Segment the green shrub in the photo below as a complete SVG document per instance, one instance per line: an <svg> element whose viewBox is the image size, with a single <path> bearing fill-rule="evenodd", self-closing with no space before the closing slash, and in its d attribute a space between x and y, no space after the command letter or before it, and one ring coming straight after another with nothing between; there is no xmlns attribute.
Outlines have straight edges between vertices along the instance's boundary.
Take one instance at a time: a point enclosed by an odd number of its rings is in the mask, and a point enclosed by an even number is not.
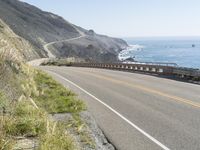
<svg viewBox="0 0 200 150"><path fill-rule="evenodd" d="M47 66L72 66L72 62L65 59L57 59L55 60L51 60L43 63L40 65Z"/></svg>

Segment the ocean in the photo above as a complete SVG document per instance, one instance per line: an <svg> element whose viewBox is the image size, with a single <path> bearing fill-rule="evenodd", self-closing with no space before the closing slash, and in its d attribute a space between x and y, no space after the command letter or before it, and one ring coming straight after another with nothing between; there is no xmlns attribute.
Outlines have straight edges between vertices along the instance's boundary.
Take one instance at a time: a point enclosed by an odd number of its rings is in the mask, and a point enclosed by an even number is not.
<svg viewBox="0 0 200 150"><path fill-rule="evenodd" d="M169 37L167 38L159 37L157 38L124 38L130 46L129 48L121 52L119 56L120 59L131 57L135 59L136 61L145 62L155 62L172 63L176 63L178 66L183 67L196 68L200 68L200 37Z"/></svg>

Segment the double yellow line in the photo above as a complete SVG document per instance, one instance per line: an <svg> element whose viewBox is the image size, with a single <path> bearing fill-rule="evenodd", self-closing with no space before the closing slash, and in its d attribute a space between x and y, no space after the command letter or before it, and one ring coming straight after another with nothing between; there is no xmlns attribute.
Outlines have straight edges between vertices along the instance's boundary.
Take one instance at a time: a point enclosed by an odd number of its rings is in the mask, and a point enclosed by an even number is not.
<svg viewBox="0 0 200 150"><path fill-rule="evenodd" d="M136 88L143 91L154 94L162 96L170 99L171 100L172 100L184 103L185 104L187 104L194 107L200 108L200 103L192 101L192 100L185 99L180 97L168 94L154 89L148 88L144 86L136 84L132 84L121 80L117 80L110 77L99 75L92 73L86 72L82 72L75 70L72 71L76 72L80 74L83 74L95 77L101 79L102 79L118 84L125 85L131 87Z"/></svg>

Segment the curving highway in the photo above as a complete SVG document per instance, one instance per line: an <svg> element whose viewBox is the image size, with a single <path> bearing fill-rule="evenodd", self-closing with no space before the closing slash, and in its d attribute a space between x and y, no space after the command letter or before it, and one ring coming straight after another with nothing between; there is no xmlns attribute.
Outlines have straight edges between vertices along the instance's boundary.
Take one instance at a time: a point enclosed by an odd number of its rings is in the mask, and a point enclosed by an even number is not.
<svg viewBox="0 0 200 150"><path fill-rule="evenodd" d="M74 91L88 104L88 108L95 118L100 127L105 133L109 140L120 150L152 150L163 149L167 150L171 149L182 150L200 150L200 86L198 85L180 82L168 79L160 78L152 76L133 73L114 71L110 70L98 69L67 67L40 67L41 69L46 71L61 83Z"/></svg>
<svg viewBox="0 0 200 150"><path fill-rule="evenodd" d="M86 36L85 34L82 34L78 37L77 37L69 39L64 40L56 41L49 43L45 44L44 47L45 52L46 51L49 58L56 58L55 55L52 54L48 47L57 43L69 42L72 41L77 40Z"/></svg>
<svg viewBox="0 0 200 150"><path fill-rule="evenodd" d="M80 36L74 38L66 39L58 41L54 41L46 44L43 46L45 51L47 52L47 54L48 58L42 58L33 60L28 62L28 64L34 66L38 66L44 62L47 61L52 58L56 58L56 56L49 50L49 46L53 45L57 43L68 42L80 39L84 37L86 37L85 33L79 30L78 28L71 24L77 31L80 35Z"/></svg>

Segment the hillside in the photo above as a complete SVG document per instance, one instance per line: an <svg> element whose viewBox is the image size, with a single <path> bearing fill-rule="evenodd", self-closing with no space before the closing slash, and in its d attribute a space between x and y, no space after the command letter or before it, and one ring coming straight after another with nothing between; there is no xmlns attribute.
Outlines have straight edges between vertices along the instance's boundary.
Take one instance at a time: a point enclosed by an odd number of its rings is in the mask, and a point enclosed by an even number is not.
<svg viewBox="0 0 200 150"><path fill-rule="evenodd" d="M59 41L73 38L81 36L80 31L84 34L83 38L69 42L58 42L58 44L54 44L49 46L51 53L57 57L79 57L93 61L99 60L98 61L110 60L117 61L117 53L127 46L126 42L122 40L96 34L93 30L86 30L80 27L74 25L68 22L61 17L57 15L47 12L45 12L33 6L23 2L16 0L0 0L0 18L19 36L29 41L34 49L29 57L25 56L27 60L31 60L36 58L48 57L48 52L44 49L44 45L51 42Z"/></svg>
<svg viewBox="0 0 200 150"><path fill-rule="evenodd" d="M0 19L0 119L0 149L5 150L27 149L34 150L32 149L47 150L51 149L54 150L60 149L61 150L97 149L103 149L108 150L111 146L107 141L100 129L99 129L89 113L86 112L86 107L83 101L80 100L74 93L55 81L51 77L39 70L33 68L24 63L24 57L28 57L29 53L33 51L33 48L29 42L18 36ZM58 119L63 116L62 120ZM103 138L103 142L101 142Z"/></svg>

